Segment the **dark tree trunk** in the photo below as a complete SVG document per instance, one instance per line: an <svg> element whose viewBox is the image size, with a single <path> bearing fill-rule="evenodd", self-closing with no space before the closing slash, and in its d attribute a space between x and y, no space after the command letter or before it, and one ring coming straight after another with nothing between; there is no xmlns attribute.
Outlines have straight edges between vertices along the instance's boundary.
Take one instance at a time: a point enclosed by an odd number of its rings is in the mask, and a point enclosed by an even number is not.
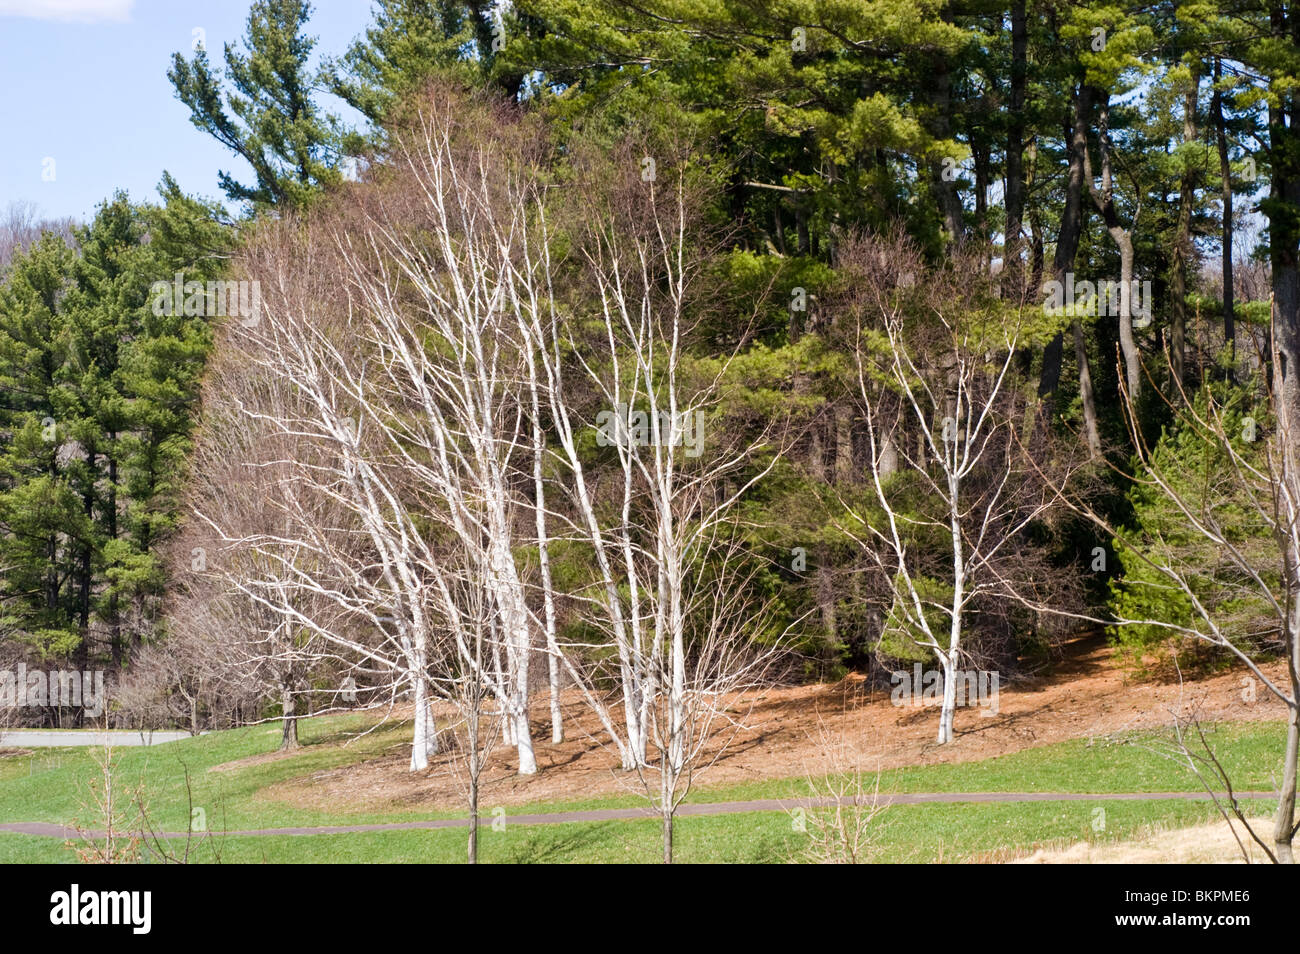
<svg viewBox="0 0 1300 954"><path fill-rule="evenodd" d="M108 618L113 664L115 668L120 669L125 665L126 655L122 637L121 613L118 595L114 593L109 599L108 610ZM108 539L116 541L118 534L117 503L117 462L114 453L108 456L107 518L108 524ZM110 434L110 445L116 447L117 434L114 432Z"/></svg>
<svg viewBox="0 0 1300 954"><path fill-rule="evenodd" d="M1072 270L1082 231L1083 218L1084 160L1087 147L1087 124L1090 107L1089 88L1081 82L1075 89L1073 97L1073 128L1065 130L1070 142L1069 162L1064 204L1053 262L1053 280L1064 283L1067 272ZM1063 350L1063 333L1059 332L1045 348L1038 395L1042 402L1045 416L1051 417L1054 411L1056 394L1059 389Z"/></svg>
<svg viewBox="0 0 1300 954"><path fill-rule="evenodd" d="M467 862L472 865L478 863L479 803L479 773L477 743L478 726L476 719L470 728L471 736L471 754L469 796L469 822L467 852Z"/></svg>
<svg viewBox="0 0 1300 954"><path fill-rule="evenodd" d="M1211 101L1212 119L1215 125L1221 182L1222 208L1221 237L1221 263L1223 287L1222 293L1224 332L1229 359L1229 380L1233 379L1235 371L1235 333L1233 255L1233 197L1227 133L1222 107L1222 94L1218 84L1222 77L1222 59L1214 58L1214 76L1215 86Z"/></svg>
<svg viewBox="0 0 1300 954"><path fill-rule="evenodd" d="M665 808L662 814L662 847L664 864L673 864L673 832L674 818L672 812Z"/></svg>
<svg viewBox="0 0 1300 954"><path fill-rule="evenodd" d="M932 57L930 101L933 107L933 118L929 124L931 134L937 139L948 139L951 135L951 75L948 60L942 53ZM937 159L930 163L933 188L938 199L939 211L952 243L960 243L964 236L962 205L955 177L950 180L945 180L943 163Z"/></svg>
<svg viewBox="0 0 1300 954"><path fill-rule="evenodd" d="M1286 443L1283 452L1294 457L1300 453L1300 350L1300 98L1288 87L1269 108L1270 195L1265 210L1269 218L1273 297L1272 313L1274 352L1273 387L1281 434ZM1300 714L1291 709L1278 807L1275 819L1274 850L1279 862L1293 863L1297 764L1300 745ZM1300 15L1279 2L1270 10L1270 25L1273 36L1287 39L1293 47L1300 41ZM1289 667L1293 689L1300 684L1300 625L1291 622ZM1289 574L1287 597L1293 607L1300 606L1300 571Z"/></svg>
<svg viewBox="0 0 1300 954"><path fill-rule="evenodd" d="M298 730L296 711L296 700L291 685L285 683L281 688L282 710L282 726L283 730L281 746L281 750L293 749L299 747Z"/></svg>
<svg viewBox="0 0 1300 954"><path fill-rule="evenodd" d="M1290 430L1289 439L1293 445L1300 442L1300 380L1297 362L1300 358L1300 125L1300 110L1288 99L1269 107L1269 147L1272 170L1269 200L1266 207L1269 223L1272 276L1275 361L1273 385L1280 416ZM1279 9L1271 14L1274 35L1288 36L1286 13Z"/></svg>
<svg viewBox="0 0 1300 954"><path fill-rule="evenodd" d="M1172 383L1171 400L1179 401L1184 383L1186 322L1186 299L1189 264L1192 257L1192 212L1196 186L1196 168L1190 162L1184 169L1180 179L1180 200L1171 271L1171 314L1169 342ZM1190 84L1184 96L1184 118L1183 141L1187 144L1194 143L1198 137L1196 117L1200 76L1194 64Z"/></svg>
<svg viewBox="0 0 1300 954"><path fill-rule="evenodd" d="M1006 174L1005 203L1006 219L1003 254L1005 279L1003 297L1019 303L1024 300L1024 276L1021 259L1023 223L1025 199L1024 152L1025 132L1023 114L1026 96L1027 78L1027 24L1025 0L1014 0L1011 11L1012 45L1009 109L1006 149Z"/></svg>

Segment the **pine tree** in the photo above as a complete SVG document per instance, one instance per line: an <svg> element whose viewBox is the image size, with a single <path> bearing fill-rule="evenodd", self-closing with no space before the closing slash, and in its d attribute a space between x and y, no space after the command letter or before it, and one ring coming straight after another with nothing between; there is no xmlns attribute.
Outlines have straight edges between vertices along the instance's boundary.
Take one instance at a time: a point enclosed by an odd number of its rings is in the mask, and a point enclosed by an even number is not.
<svg viewBox="0 0 1300 954"><path fill-rule="evenodd" d="M0 411L0 553L6 572L0 576L6 623L20 631L37 653L77 657L81 664L104 648L117 666L151 630L164 583L156 552L158 542L176 524L189 435L196 413L198 383L211 342L208 316L177 309L155 315L149 289L181 272L185 280L205 282L221 273L230 232L214 221L219 210L183 196L169 178L164 180L162 206L136 206L121 192L102 205L90 225L78 230L76 251L51 233L18 258L0 293L0 385L6 398Z"/></svg>
<svg viewBox="0 0 1300 954"><path fill-rule="evenodd" d="M242 53L231 44L224 45L225 75L231 88L227 89L211 69L206 50L200 50L188 61L179 53L174 54L168 76L179 98L191 111L191 122L251 164L257 180L251 185L238 182L229 172L219 172L220 187L232 201L259 206L303 206L321 186L339 180L338 165L343 134L337 119L318 108L312 98L316 83L308 62L317 39L304 33L311 9L307 0L256 0L250 10Z"/></svg>
<svg viewBox="0 0 1300 954"><path fill-rule="evenodd" d="M472 49L480 64L489 64L493 55L491 25L483 14L484 3L467 4L453 0L378 0L373 25L367 29L364 39L356 40L342 57L328 61L322 74L327 88L375 123L382 122L396 103L435 74L458 71L471 80L474 70L466 52Z"/></svg>
<svg viewBox="0 0 1300 954"><path fill-rule="evenodd" d="M0 432L4 440L0 458L0 578L4 622L38 655L68 656L82 645L76 611L77 564L92 533L78 500L62 453L69 434L59 387L71 340L65 304L72 281L74 254L61 237L48 233L14 259L0 294Z"/></svg>

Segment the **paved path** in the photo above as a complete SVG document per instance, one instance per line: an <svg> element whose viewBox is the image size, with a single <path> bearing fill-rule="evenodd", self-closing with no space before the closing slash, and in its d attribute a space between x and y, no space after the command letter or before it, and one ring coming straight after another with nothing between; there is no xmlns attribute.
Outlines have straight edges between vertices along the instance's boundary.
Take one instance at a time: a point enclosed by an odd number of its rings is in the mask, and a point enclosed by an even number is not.
<svg viewBox="0 0 1300 954"><path fill-rule="evenodd" d="M881 804L902 805L956 803L1004 803L1049 801L1152 800L1209 800L1207 793L989 793L911 793L879 796ZM323 827L301 827L215 832L207 833L235 836L306 836L404 830L424 830L468 827L468 819L456 818L406 822ZM824 807L834 804L832 799L765 799L760 800L686 804L677 809L677 817L767 811L789 811L797 807ZM505 816L507 824L528 825L641 819L659 817L647 808L622 808ZM0 832L66 838L78 836L75 829L56 824L40 822L0 823ZM1272 792L1237 792L1239 799L1276 798ZM167 838L186 838L186 833L163 832L158 836ZM494 816L484 812L480 823L489 826ZM86 831L89 837L105 837L101 831Z"/></svg>
<svg viewBox="0 0 1300 954"><path fill-rule="evenodd" d="M68 747L101 746L110 740L114 746L144 746L174 741L191 737L189 732L180 731L98 730L22 730L0 731L0 747Z"/></svg>

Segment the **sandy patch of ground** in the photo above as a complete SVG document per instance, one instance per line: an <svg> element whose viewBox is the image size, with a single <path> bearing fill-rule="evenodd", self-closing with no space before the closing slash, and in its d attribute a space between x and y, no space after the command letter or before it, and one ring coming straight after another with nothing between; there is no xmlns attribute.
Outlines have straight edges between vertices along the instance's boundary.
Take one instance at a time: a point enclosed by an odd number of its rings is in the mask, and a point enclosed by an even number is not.
<svg viewBox="0 0 1300 954"><path fill-rule="evenodd" d="M824 770L826 750L822 734L863 755L865 769L978 760L1060 740L1170 725L1173 711L1198 710L1202 720L1268 720L1284 718L1284 708L1259 686L1254 703L1243 699L1242 672L1235 671L1184 684L1137 682L1129 678L1102 637L1090 635L1067 644L1065 659L1049 677L1002 685L996 716L974 707L957 711L954 742L940 747L933 742L939 714L936 707L897 707L891 704L888 689L865 690L862 678L851 677L837 684L777 689L735 700L734 712L745 715L744 724L724 754L698 781L711 785L800 776ZM539 695L532 722L539 773L528 778L516 775L514 750L500 745L494 750L482 781L481 805L492 806L554 800L572 800L639 792L637 776L619 771L615 750L602 743L596 720L577 696L565 700L566 742L552 746L544 696ZM264 794L302 807L333 812L380 812L418 807L455 809L461 804L463 788L456 757L439 756L424 775L407 773L408 748L401 745L380 758L275 784Z"/></svg>
<svg viewBox="0 0 1300 954"><path fill-rule="evenodd" d="M211 766L207 771L221 773L275 762L302 754L302 747L295 749L277 750ZM279 734L278 728L274 734Z"/></svg>
<svg viewBox="0 0 1300 954"><path fill-rule="evenodd" d="M1268 863L1269 859L1237 821L1231 828L1226 821L1220 819L1206 824L1169 830L1155 830L1138 838L1118 843L1098 844L1079 843L1055 848L1040 848L1028 856L1011 859L1010 863L1023 864L1244 864L1243 847L1252 863ZM1267 842L1271 841L1272 821L1266 818L1250 819L1257 834Z"/></svg>

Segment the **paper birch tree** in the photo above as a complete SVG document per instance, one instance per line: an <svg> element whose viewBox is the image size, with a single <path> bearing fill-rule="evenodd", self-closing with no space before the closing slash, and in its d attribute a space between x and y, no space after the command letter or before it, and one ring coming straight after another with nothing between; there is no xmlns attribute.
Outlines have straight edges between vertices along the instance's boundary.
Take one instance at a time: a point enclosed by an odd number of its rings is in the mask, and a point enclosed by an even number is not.
<svg viewBox="0 0 1300 954"><path fill-rule="evenodd" d="M1026 406L1012 367L1021 340L1017 315L991 305L986 272L961 260L942 270L926 271L913 244L899 237L857 237L844 244L840 259L853 287L846 306L855 319L857 380L868 445L867 477L870 506L848 506L846 531L855 537L888 584L888 627L934 655L942 670L944 690L936 741L952 742L958 672L968 651L968 616L979 603L990 599L1035 600L1052 576L1025 533L1053 507L1054 494L1039 476L1019 438ZM1071 466L1067 458L1056 462L1068 472Z"/></svg>

